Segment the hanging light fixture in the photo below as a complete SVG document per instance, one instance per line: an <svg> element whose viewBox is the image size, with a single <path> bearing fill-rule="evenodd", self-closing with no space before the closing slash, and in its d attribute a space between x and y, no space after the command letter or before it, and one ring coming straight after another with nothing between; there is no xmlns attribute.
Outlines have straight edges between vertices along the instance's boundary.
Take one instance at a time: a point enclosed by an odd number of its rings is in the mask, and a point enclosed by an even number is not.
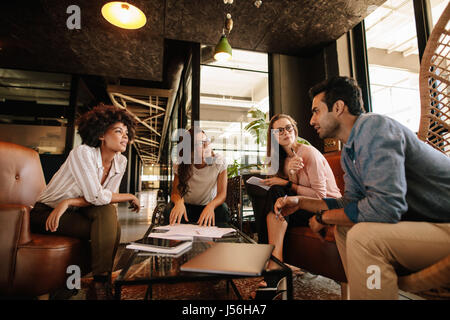
<svg viewBox="0 0 450 320"><path fill-rule="evenodd" d="M228 13L226 16L225 25L220 39L218 43L215 48L214 59L218 61L223 61L230 60L232 57L232 48L229 43L225 33L225 30L227 30L229 35L233 27L233 21L231 18L231 14Z"/></svg>
<svg viewBox="0 0 450 320"><path fill-rule="evenodd" d="M215 50L214 59L218 61L223 61L230 60L232 57L232 49L229 43L225 34L224 32L215 48Z"/></svg>
<svg viewBox="0 0 450 320"><path fill-rule="evenodd" d="M112 1L114 2L109 2L104 5L101 10L103 16L106 20L112 24L121 28L128 29L138 29L144 26L147 20L145 15L140 9L133 5L127 2L117 1Z"/></svg>

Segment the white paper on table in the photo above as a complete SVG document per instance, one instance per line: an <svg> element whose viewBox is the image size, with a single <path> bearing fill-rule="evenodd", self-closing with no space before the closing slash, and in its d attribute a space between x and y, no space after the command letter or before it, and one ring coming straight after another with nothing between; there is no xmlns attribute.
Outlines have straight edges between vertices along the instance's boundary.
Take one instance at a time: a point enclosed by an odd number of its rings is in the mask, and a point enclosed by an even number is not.
<svg viewBox="0 0 450 320"><path fill-rule="evenodd" d="M143 245L135 243L131 243L126 246L127 249L131 249L136 250L145 251L157 253L167 253L176 254L182 252L186 249L192 247L192 242L185 242L173 248L162 248L152 247L147 245Z"/></svg>
<svg viewBox="0 0 450 320"><path fill-rule="evenodd" d="M246 180L246 183L252 184L260 187L266 190L269 190L270 188L270 186L268 186L263 183L263 179L253 176Z"/></svg>
<svg viewBox="0 0 450 320"><path fill-rule="evenodd" d="M164 233L158 233L158 237L163 237L165 238L175 236L205 237L212 238L221 238L222 236L231 232L235 232L235 229L231 228L221 228L214 226L207 227L205 226L201 226L190 224L174 224L176 225L159 226L154 229L161 230L169 230Z"/></svg>
<svg viewBox="0 0 450 320"><path fill-rule="evenodd" d="M174 240L182 240L193 241L194 236L179 235L175 234L169 235L166 233L151 233L147 236L149 237L165 239Z"/></svg>

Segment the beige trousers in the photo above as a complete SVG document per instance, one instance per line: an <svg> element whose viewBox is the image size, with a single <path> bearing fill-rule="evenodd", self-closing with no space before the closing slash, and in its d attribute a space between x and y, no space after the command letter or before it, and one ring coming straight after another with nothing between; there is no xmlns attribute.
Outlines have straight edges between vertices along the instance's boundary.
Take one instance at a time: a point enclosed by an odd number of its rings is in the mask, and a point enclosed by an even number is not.
<svg viewBox="0 0 450 320"><path fill-rule="evenodd" d="M418 271L433 264L450 254L450 223L410 222L406 221L395 224L381 223L358 223L351 227L336 226L335 236L337 245L348 281L350 299L398 299L398 289L396 267L401 266L413 272Z"/></svg>

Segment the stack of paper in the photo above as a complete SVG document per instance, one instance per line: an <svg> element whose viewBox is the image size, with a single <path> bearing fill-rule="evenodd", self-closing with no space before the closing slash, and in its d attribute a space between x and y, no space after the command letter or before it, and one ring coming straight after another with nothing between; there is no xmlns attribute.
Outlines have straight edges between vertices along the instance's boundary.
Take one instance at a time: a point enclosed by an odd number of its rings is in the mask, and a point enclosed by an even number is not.
<svg viewBox="0 0 450 320"><path fill-rule="evenodd" d="M192 241L186 241L169 239L165 239L150 237L138 240L129 244L126 248L129 249L159 253L176 254L182 252L186 249L192 247Z"/></svg>
<svg viewBox="0 0 450 320"><path fill-rule="evenodd" d="M168 239L186 240L193 239L193 237L218 238L220 238L226 234L236 231L232 228L221 228L214 226L208 227L190 224L176 224L174 225L160 226L155 228L155 232L149 234L149 237Z"/></svg>

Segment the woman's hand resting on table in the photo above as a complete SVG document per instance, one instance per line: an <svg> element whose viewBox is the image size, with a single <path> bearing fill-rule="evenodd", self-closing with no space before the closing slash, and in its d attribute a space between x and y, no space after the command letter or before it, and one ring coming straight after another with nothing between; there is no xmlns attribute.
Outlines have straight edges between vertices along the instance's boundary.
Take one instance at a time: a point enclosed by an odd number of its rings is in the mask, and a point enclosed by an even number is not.
<svg viewBox="0 0 450 320"><path fill-rule="evenodd" d="M201 226L214 226L215 224L215 215L214 206L210 204L206 205L201 214L197 223Z"/></svg>
<svg viewBox="0 0 450 320"><path fill-rule="evenodd" d="M187 222L189 221L187 216L185 204L181 202L179 202L175 204L170 213L170 217L169 222L170 220L170 225L174 225L175 223L179 224L181 221L183 217L184 217Z"/></svg>

